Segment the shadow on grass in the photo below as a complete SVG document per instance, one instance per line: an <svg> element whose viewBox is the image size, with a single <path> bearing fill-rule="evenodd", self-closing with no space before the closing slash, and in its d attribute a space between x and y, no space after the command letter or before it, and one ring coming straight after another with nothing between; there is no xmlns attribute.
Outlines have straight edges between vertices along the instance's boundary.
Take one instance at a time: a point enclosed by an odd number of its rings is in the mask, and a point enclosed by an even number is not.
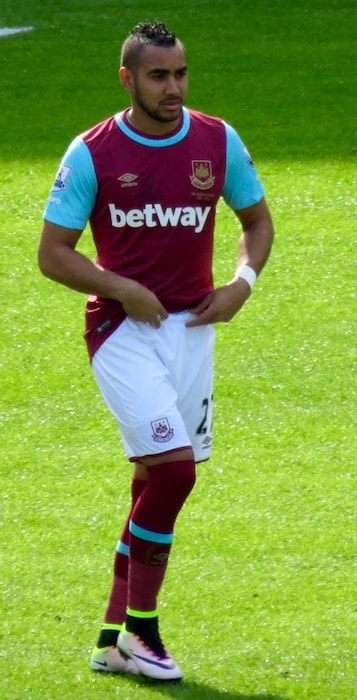
<svg viewBox="0 0 357 700"><path fill-rule="evenodd" d="M219 690L213 686L198 682L183 681L181 682L169 682L151 681L148 679L137 677L129 680L136 683L142 687L151 688L169 698L174 698L190 700L288 700L288 698L280 695L265 693L249 694L232 691Z"/></svg>

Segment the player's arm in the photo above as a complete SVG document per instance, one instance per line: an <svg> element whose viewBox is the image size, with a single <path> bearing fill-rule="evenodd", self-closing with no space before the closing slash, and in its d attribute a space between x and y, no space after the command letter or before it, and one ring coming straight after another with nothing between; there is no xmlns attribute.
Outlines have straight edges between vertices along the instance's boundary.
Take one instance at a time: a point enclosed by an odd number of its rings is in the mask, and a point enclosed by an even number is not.
<svg viewBox="0 0 357 700"><path fill-rule="evenodd" d="M127 314L135 320L148 322L155 327L160 327L160 319L167 318L167 312L155 295L142 285L134 280L118 275L113 272L101 268L84 255L76 250L76 246L83 231L64 227L45 220L41 236L38 252L38 261L41 272L47 277L72 289L81 292L119 301Z"/></svg>
<svg viewBox="0 0 357 700"><path fill-rule="evenodd" d="M242 233L239 239L238 250L238 268L243 265L251 267L257 275L261 272L269 256L274 236L274 231L271 216L264 197L257 203L244 209L235 212L242 226ZM230 321L241 308L251 293L251 288L245 280L236 275L230 282L216 289L200 304L190 311L198 316L186 324L191 327L212 323Z"/></svg>
<svg viewBox="0 0 357 700"><path fill-rule="evenodd" d="M244 265L251 267L258 276L264 267L268 259L271 249L274 237L274 230L271 215L264 197L258 203L250 207L240 210L236 210L235 213L241 224L242 228L242 234L239 239L238 248L238 261L237 270Z"/></svg>

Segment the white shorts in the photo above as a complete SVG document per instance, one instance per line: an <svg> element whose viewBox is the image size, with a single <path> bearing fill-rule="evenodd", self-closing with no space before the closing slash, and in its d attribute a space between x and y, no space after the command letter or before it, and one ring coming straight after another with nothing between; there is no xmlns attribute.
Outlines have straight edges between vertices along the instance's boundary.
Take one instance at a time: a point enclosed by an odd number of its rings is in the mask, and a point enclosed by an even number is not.
<svg viewBox="0 0 357 700"><path fill-rule="evenodd" d="M95 354L92 363L96 380L106 403L117 421L129 460L134 461L143 457L174 451L187 446L192 446L196 462L206 460L210 457L212 438L213 350L214 340L214 329L211 324L194 328L186 328L185 323L194 316L187 311L176 314L171 314L157 330L148 324L127 318L103 344Z"/></svg>

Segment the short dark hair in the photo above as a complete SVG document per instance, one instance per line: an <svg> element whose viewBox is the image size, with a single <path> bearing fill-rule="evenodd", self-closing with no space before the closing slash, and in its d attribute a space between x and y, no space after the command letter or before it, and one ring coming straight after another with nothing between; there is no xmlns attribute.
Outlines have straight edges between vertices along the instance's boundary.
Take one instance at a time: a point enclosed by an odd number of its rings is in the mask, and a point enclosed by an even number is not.
<svg viewBox="0 0 357 700"><path fill-rule="evenodd" d="M169 31L165 24L158 21L152 22L142 22L135 26L130 32L123 44L120 59L121 65L126 67L132 70L136 68L139 62L140 55L145 46L152 45L162 47L170 47L175 46L178 42L176 35Z"/></svg>

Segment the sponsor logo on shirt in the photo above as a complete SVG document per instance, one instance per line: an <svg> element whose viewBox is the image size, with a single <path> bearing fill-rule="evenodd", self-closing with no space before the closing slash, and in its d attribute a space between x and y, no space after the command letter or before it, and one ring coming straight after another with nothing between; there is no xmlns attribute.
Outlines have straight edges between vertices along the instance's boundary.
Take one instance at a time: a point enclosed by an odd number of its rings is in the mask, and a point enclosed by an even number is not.
<svg viewBox="0 0 357 700"><path fill-rule="evenodd" d="M126 226L133 228L138 228L145 226L148 228L153 228L159 226L163 228L180 226L185 227L192 227L195 233L201 233L211 210L211 206L203 207L177 207L173 208L169 207L165 209L159 204L146 204L143 209L132 209L126 212L116 207L114 203L109 203L109 208L112 226L116 228L122 228Z"/></svg>
<svg viewBox="0 0 357 700"><path fill-rule="evenodd" d="M211 161L207 160L193 160L192 163L192 174L190 177L191 183L195 188L203 190L210 189L214 184L215 180L215 176L212 175L212 166Z"/></svg>

